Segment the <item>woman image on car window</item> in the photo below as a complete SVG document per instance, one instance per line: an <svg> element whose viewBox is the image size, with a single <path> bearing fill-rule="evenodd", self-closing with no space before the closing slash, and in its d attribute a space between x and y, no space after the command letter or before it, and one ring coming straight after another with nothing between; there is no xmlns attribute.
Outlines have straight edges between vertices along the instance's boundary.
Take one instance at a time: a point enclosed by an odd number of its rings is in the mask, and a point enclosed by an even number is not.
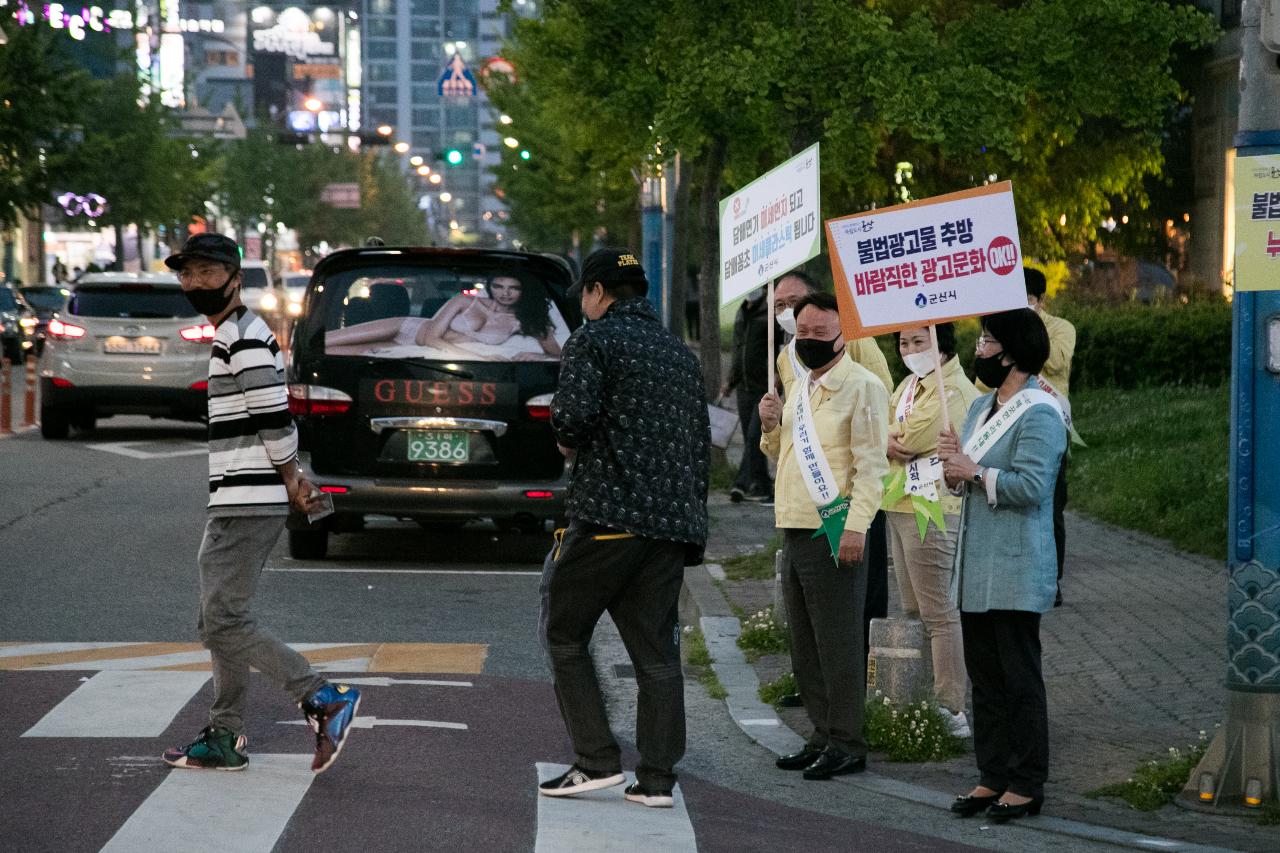
<svg viewBox="0 0 1280 853"><path fill-rule="evenodd" d="M540 286L527 284L512 275L495 275L487 284L488 298L463 292L453 297L432 318L394 317L370 321L326 332L326 351L332 354L364 354L375 345L429 347L460 358L474 358L477 353L467 348L468 343L502 347L518 334L533 339L543 352L517 352L507 357L513 360L540 360L560 357L560 345L555 337L549 302Z"/></svg>

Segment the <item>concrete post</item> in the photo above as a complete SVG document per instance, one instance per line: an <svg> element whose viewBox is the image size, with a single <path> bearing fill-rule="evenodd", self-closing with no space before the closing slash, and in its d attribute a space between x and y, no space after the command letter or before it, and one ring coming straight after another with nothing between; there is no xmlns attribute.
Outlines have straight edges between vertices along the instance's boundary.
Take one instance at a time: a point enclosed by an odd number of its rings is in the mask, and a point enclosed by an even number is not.
<svg viewBox="0 0 1280 853"><path fill-rule="evenodd" d="M1280 747L1280 485L1275 476L1280 467L1280 437L1274 427L1280 420L1280 368L1268 369L1269 357L1280 361L1280 340L1268 341L1268 325L1280 321L1280 290L1242 292L1238 269L1233 309L1230 506L1229 510L1226 719L1177 801L1180 805L1209 812L1249 812L1277 799L1277 751ZM1280 67L1260 39L1263 0L1246 0L1242 13L1239 132L1236 138L1236 172L1250 168L1249 157L1280 153Z"/></svg>
<svg viewBox="0 0 1280 853"><path fill-rule="evenodd" d="M923 623L917 618L904 617L875 618L871 621L867 668L867 693L872 697L878 689L895 704L900 706L931 697L932 667L931 655L925 652L929 646Z"/></svg>

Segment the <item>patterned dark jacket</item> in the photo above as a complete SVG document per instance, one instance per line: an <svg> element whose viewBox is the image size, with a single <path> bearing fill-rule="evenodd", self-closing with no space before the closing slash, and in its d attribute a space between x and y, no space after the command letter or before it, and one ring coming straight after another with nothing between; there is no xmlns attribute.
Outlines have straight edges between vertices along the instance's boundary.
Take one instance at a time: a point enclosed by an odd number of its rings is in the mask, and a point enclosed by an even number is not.
<svg viewBox="0 0 1280 853"><path fill-rule="evenodd" d="M705 395L699 365L691 351L660 323L651 305L642 297L614 302L600 320L586 323L573 334L564 348L559 385L552 407L552 424L560 444L577 451L566 503L570 519L607 526L650 538L691 544L691 560L706 543L710 434Z"/></svg>

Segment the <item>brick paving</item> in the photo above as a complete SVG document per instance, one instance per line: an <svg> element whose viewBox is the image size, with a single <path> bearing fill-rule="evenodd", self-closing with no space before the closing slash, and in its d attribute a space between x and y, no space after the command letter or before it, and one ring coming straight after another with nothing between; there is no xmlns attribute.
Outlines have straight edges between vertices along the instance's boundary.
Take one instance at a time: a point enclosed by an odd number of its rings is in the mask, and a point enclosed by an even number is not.
<svg viewBox="0 0 1280 853"><path fill-rule="evenodd" d="M1226 570L1220 562L1182 553L1155 539L1069 514L1065 606L1045 615L1042 626L1043 658L1050 710L1051 777L1047 792L1057 816L1240 849L1280 850L1280 830L1239 819L1207 817L1170 806L1149 815L1133 811L1121 802L1086 798L1084 793L1107 783L1122 781L1143 761L1166 756L1170 747L1186 748L1205 730L1210 737L1224 710ZM708 561L758 549L773 535L771 510L751 504L731 504L722 496L713 496L710 505L713 522ZM971 754L949 762L911 765L874 761L876 772L946 791L966 791L975 778ZM734 605L752 613L773 603L772 580L720 582L720 588ZM789 670L786 656L766 656L755 665L762 683ZM785 723L804 732L806 723L803 711L781 711ZM899 613L895 582L890 578L890 613Z"/></svg>

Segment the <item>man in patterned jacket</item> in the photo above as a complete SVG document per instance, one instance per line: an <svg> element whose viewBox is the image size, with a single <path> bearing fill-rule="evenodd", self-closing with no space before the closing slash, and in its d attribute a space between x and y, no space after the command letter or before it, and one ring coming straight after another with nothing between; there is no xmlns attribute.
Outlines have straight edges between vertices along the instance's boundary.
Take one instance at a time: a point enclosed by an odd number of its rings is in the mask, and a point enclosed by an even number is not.
<svg viewBox="0 0 1280 853"><path fill-rule="evenodd" d="M199 633L212 658L214 694L209 723L189 746L165 750L164 761L177 768L241 771L249 766L243 718L251 666L291 695L317 734L312 770L321 773L337 758L359 705L359 691L346 685L328 683L300 654L258 626L249 609L264 561L281 535L290 505L302 512L316 512L320 493L301 475L297 462L297 430L289 413L282 354L268 326L241 303L240 253L236 243L223 235L208 233L191 236L181 252L167 258L166 265L177 271L185 296L215 329L211 350L208 385L209 461L208 518L198 558L200 598Z"/></svg>
<svg viewBox="0 0 1280 853"><path fill-rule="evenodd" d="M645 296L649 285L637 258L628 250L600 249L586 260L580 280L570 291L589 322L575 332L564 348L559 388L552 405L552 423L562 451L573 463L567 506L570 527L559 533L543 575L543 641L551 662L558 702L577 757L569 771L540 785L541 795L570 796L623 783L619 747L611 732L588 645L601 614L610 612L634 665L638 689L637 744L641 760L625 799L651 807L673 806L674 766L685 753L685 722L677 604L685 566L699 564L706 539L710 430L699 364L687 347L662 325Z"/></svg>

